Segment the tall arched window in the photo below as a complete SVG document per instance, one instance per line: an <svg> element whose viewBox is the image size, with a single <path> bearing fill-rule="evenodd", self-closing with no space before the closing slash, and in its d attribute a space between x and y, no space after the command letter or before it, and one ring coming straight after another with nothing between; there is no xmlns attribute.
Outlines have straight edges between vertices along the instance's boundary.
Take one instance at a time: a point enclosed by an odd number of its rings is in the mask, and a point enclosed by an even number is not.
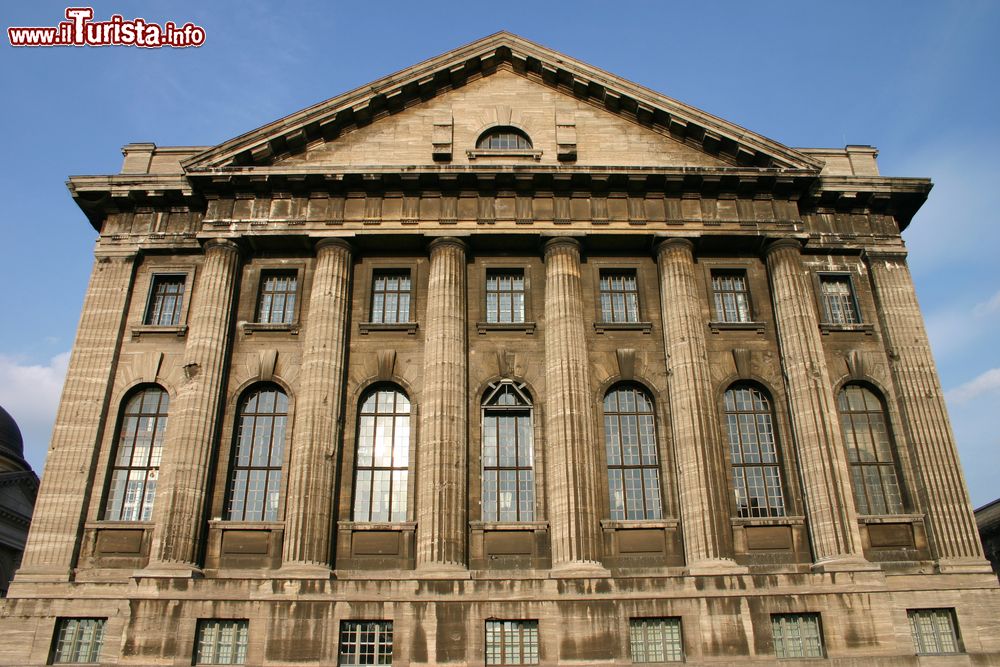
<svg viewBox="0 0 1000 667"><path fill-rule="evenodd" d="M784 516L786 512L772 409L768 395L762 389L750 384L740 384L730 387L725 393L724 406L731 467L738 517L773 517Z"/></svg>
<svg viewBox="0 0 1000 667"><path fill-rule="evenodd" d="M652 400L642 388L634 385L621 385L609 391L604 398L604 419L611 518L624 520L659 519L662 515L658 453L655 431L655 420Z"/></svg>
<svg viewBox="0 0 1000 667"><path fill-rule="evenodd" d="M900 514L903 510L902 496L897 477L893 447L881 398L865 386L858 384L848 384L838 394L838 407L851 475L852 484L858 513L865 515Z"/></svg>
<svg viewBox="0 0 1000 667"><path fill-rule="evenodd" d="M483 403L483 437L482 464L483 468L482 517L483 521L534 521L534 504L533 446L531 402L523 388L510 381L502 381L488 390Z"/></svg>
<svg viewBox="0 0 1000 667"><path fill-rule="evenodd" d="M393 386L381 386L367 393L362 400L359 411L353 511L353 520L361 522L406 522L410 439L410 402L406 395Z"/></svg>
<svg viewBox="0 0 1000 667"><path fill-rule="evenodd" d="M513 127L507 126L492 127L481 135L477 142L477 149L523 150L528 150L532 149L532 143L526 134L522 131Z"/></svg>
<svg viewBox="0 0 1000 667"><path fill-rule="evenodd" d="M277 521L278 517L288 406L288 399L285 393L275 385L266 385L250 389L240 404L238 428L231 470L226 519L234 521Z"/></svg>
<svg viewBox="0 0 1000 667"><path fill-rule="evenodd" d="M127 521L149 521L151 517L169 405L169 395L159 386L150 386L132 394L125 404L121 418L108 496L104 516L104 520Z"/></svg>

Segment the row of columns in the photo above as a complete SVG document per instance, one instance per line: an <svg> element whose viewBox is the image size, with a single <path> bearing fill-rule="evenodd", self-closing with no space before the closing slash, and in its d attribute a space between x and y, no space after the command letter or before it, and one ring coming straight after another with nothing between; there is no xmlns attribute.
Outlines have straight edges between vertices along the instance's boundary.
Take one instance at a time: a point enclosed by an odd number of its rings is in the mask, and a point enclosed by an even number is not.
<svg viewBox="0 0 1000 667"><path fill-rule="evenodd" d="M552 562L555 570L599 571L601 561L599 446L592 410L579 241L561 236L545 243L545 345L547 474ZM784 239L770 243L765 254L813 551L818 570L864 567L864 558L838 416L810 284L798 240ZM417 449L416 562L419 569L464 569L466 561L467 411L466 246L456 238L440 238L431 242L419 445ZM149 571L195 569L205 524L204 507L224 383L240 257L233 241L208 241L184 356L186 381L172 402L156 503ZM736 571L728 521L717 509L728 506L728 487L719 451L721 434L715 411L693 242L677 238L660 242L657 253L672 432L677 452L679 508L687 564L693 573ZM340 439L352 266L351 246L341 239L318 241L289 468L283 568L326 571L330 566L334 489ZM868 259L883 332L893 353L895 388L918 465L936 557L950 563L982 560L939 384L904 259L878 256ZM68 571L75 557L69 535L79 535L83 516L57 512L50 506L86 498L75 469L86 467L84 448L70 446L69 422L80 423L80 412L99 402L102 384L89 377L118 353L123 318L135 263L95 267L38 504L39 512L23 562L39 571ZM107 416L94 413L83 419L91 459L102 437L93 431Z"/></svg>

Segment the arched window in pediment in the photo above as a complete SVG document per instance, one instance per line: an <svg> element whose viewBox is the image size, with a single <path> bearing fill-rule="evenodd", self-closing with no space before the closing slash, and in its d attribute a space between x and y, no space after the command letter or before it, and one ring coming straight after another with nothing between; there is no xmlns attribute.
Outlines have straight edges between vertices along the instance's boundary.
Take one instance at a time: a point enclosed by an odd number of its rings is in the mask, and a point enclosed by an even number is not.
<svg viewBox="0 0 1000 667"><path fill-rule="evenodd" d="M487 130L478 138L477 149L514 150L529 150L533 148L530 138L522 130L509 126L497 126Z"/></svg>

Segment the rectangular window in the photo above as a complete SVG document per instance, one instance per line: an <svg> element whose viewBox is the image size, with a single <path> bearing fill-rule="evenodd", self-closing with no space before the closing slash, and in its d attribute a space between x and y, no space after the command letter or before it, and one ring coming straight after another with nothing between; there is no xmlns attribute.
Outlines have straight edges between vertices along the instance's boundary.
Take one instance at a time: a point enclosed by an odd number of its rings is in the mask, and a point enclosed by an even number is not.
<svg viewBox="0 0 1000 667"><path fill-rule="evenodd" d="M953 609L913 609L907 611L917 655L941 654L952 654L961 652Z"/></svg>
<svg viewBox="0 0 1000 667"><path fill-rule="evenodd" d="M538 620L496 620L486 622L486 665L539 665L538 632Z"/></svg>
<svg viewBox="0 0 1000 667"><path fill-rule="evenodd" d="M248 620L229 620L205 619L198 622L195 665L246 665L248 638Z"/></svg>
<svg viewBox="0 0 1000 667"><path fill-rule="evenodd" d="M748 285L745 271L712 271L712 287L714 299L715 317L717 321L728 323L745 323L752 322Z"/></svg>
<svg viewBox="0 0 1000 667"><path fill-rule="evenodd" d="M409 271L376 271L373 276L371 318L371 322L389 324L410 322L411 281Z"/></svg>
<svg viewBox="0 0 1000 667"><path fill-rule="evenodd" d="M339 665L391 665L393 650L393 627L391 621L342 621L340 633Z"/></svg>
<svg viewBox="0 0 1000 667"><path fill-rule="evenodd" d="M256 318L256 323L267 324L290 324L294 322L297 290L297 271L268 271L262 272L261 277Z"/></svg>
<svg viewBox="0 0 1000 667"><path fill-rule="evenodd" d="M684 657L681 630L681 619L673 616L668 618L630 618L629 631L632 661L639 663L684 662Z"/></svg>
<svg viewBox="0 0 1000 667"><path fill-rule="evenodd" d="M150 297L144 321L145 325L158 326L177 326L181 325L181 320L185 281L186 275L154 275Z"/></svg>
<svg viewBox="0 0 1000 667"><path fill-rule="evenodd" d="M819 276L825 323L844 325L861 323L853 290L850 275L828 274Z"/></svg>
<svg viewBox="0 0 1000 667"><path fill-rule="evenodd" d="M820 615L816 613L801 613L799 614L775 614L771 615L774 646L776 657L781 658L824 658L824 650L820 622Z"/></svg>
<svg viewBox="0 0 1000 667"><path fill-rule="evenodd" d="M602 321L608 323L639 323L637 278L634 271L602 271L600 275L600 296Z"/></svg>
<svg viewBox="0 0 1000 667"><path fill-rule="evenodd" d="M57 618L52 662L56 664L63 663L98 663L103 642L106 619L100 618Z"/></svg>
<svg viewBox="0 0 1000 667"><path fill-rule="evenodd" d="M523 271L517 270L488 271L486 279L486 321L492 323L523 323L525 319L525 284Z"/></svg>

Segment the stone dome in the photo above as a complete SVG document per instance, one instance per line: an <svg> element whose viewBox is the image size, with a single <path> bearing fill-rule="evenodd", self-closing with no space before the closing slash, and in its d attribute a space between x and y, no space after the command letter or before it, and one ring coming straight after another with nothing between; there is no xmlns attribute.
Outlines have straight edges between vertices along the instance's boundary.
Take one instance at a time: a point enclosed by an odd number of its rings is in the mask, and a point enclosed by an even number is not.
<svg viewBox="0 0 1000 667"><path fill-rule="evenodd" d="M19 459L23 458L23 439L20 431L12 416L0 405L0 450L7 450L3 453L12 453Z"/></svg>

